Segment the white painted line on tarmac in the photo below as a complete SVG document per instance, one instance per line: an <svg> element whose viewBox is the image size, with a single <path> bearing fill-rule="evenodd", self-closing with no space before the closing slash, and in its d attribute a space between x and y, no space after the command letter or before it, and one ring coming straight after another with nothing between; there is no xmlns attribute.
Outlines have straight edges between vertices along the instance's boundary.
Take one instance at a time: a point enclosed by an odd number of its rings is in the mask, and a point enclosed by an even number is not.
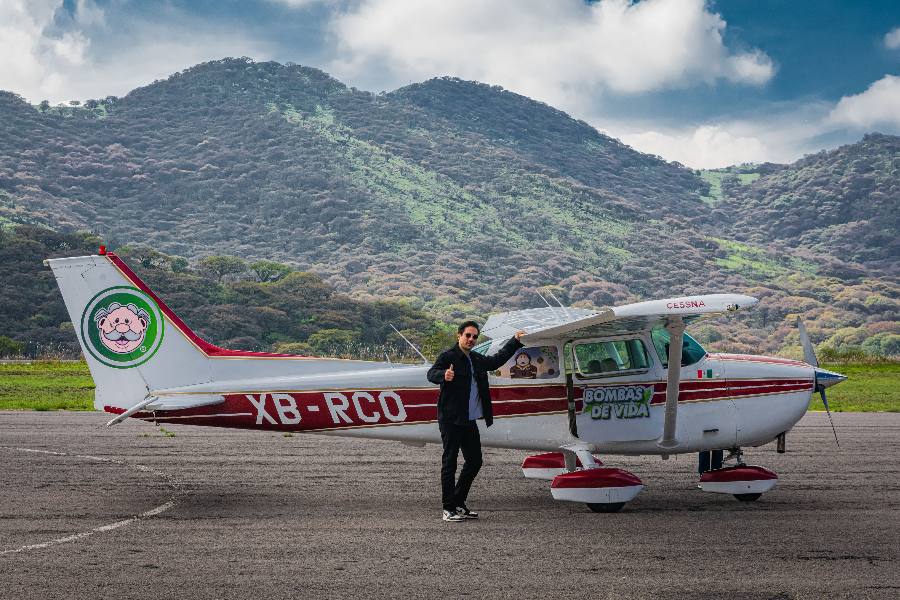
<svg viewBox="0 0 900 600"><path fill-rule="evenodd" d="M178 497L183 493L180 487L169 475L164 472L145 465L134 464L119 460L91 455L80 455L54 451L25 448L0 446L0 450L7 450L39 454L70 457L122 465L163 477L169 486L173 489L173 493L167 502L129 518L105 525L99 526L87 531L74 534L40 543L27 545L12 549L0 550L0 556L47 548L80 540L97 533L103 533L114 530L144 519L159 515L174 507L178 502Z"/></svg>

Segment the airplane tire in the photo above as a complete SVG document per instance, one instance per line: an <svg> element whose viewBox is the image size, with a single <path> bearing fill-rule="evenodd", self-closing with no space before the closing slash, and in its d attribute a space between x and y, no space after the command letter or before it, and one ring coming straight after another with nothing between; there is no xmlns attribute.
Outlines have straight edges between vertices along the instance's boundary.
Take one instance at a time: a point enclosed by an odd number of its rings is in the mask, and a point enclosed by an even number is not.
<svg viewBox="0 0 900 600"><path fill-rule="evenodd" d="M593 512L598 513L613 513L619 511L625 504L625 502L619 502L617 503L587 503L588 508Z"/></svg>
<svg viewBox="0 0 900 600"><path fill-rule="evenodd" d="M744 494L734 494L734 497L738 500L744 502L750 502L755 501L761 497L762 493L746 493Z"/></svg>

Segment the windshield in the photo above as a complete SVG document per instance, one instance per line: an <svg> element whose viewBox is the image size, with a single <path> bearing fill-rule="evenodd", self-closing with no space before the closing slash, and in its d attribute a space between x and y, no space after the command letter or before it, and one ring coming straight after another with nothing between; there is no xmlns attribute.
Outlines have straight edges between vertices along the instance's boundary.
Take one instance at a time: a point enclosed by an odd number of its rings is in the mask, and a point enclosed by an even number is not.
<svg viewBox="0 0 900 600"><path fill-rule="evenodd" d="M683 339L681 366L687 366L693 364L701 360L707 354L704 348L695 340L689 335L685 333ZM668 367L668 355L670 336L669 332L663 328L656 328L651 331L651 336L658 355L664 367Z"/></svg>

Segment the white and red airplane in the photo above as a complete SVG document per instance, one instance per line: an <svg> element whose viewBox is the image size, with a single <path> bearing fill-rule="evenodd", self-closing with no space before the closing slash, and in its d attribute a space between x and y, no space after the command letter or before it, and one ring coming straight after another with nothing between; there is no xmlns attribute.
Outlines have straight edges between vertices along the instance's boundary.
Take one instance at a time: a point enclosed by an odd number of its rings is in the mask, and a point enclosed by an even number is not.
<svg viewBox="0 0 900 600"><path fill-rule="evenodd" d="M597 310L551 306L491 315L481 332L492 339L473 350L489 354L520 329L525 347L490 377L495 425L482 429L482 443L488 446L550 452L527 457L522 466L525 476L552 480L551 491L555 499L586 503L595 512L615 512L642 491L641 479L625 470L603 467L593 454L662 455L728 450L736 464L703 472L699 483L703 491L736 495L739 500L754 500L777 485L777 475L765 468L743 464L741 448L761 445L777 439L782 452L785 434L805 413L812 394L846 378L817 367L811 345L801 327L807 363L772 357L708 353L684 331L685 325L701 316L735 311L758 303L754 297L731 294L711 294L644 302ZM436 422L437 387L426 380L427 365L408 365L227 350L202 340L113 253L48 261L60 288L96 386L95 408L115 415L108 426L130 417L157 422L289 432L309 432L398 441L416 445L441 442Z"/></svg>

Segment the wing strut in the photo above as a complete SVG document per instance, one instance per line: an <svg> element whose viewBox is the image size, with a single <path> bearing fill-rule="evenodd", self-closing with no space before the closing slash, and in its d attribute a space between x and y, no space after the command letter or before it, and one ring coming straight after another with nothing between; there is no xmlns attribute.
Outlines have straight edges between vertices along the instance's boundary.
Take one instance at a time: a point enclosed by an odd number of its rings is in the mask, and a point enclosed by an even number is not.
<svg viewBox="0 0 900 600"><path fill-rule="evenodd" d="M678 399L679 394L683 337L685 325L681 316L673 316L668 319L665 327L670 335L668 355L667 381L664 428L662 437L657 446L663 448L674 448L678 446L678 442L675 437Z"/></svg>

